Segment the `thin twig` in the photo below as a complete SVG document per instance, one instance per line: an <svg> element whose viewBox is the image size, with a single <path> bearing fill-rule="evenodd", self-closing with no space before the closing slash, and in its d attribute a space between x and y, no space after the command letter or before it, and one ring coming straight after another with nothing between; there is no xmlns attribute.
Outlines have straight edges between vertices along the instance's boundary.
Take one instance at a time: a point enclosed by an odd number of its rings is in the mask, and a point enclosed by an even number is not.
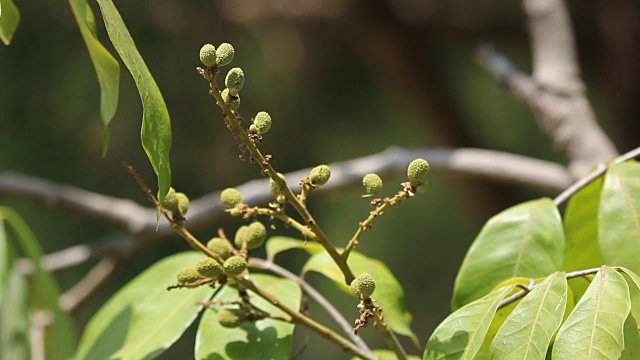
<svg viewBox="0 0 640 360"><path fill-rule="evenodd" d="M300 285L304 292L308 294L312 298L332 317L357 346L365 351L370 352L370 350L366 343L359 337L353 334L353 330L350 324L333 305L333 304L303 279L276 264L271 261L255 258L251 258L249 264L257 268L270 271L281 276L296 282Z"/></svg>
<svg viewBox="0 0 640 360"><path fill-rule="evenodd" d="M116 270L121 261L118 259L106 257L97 264L79 281L70 289L61 295L59 302L62 309L69 312L73 312L80 308L87 301L102 289L106 283L110 280L117 274Z"/></svg>
<svg viewBox="0 0 640 360"><path fill-rule="evenodd" d="M554 199L554 204L558 207L579 191L603 175L604 175L610 166L624 162L634 158L640 156L640 146L616 158L607 165L603 163L598 164L595 170L594 170L586 176L580 179L557 196Z"/></svg>

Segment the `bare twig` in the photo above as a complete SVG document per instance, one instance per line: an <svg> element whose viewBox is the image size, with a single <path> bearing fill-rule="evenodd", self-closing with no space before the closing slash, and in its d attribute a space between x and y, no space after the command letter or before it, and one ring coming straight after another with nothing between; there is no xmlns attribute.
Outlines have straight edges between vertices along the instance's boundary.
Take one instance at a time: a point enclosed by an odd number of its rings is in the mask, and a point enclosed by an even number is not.
<svg viewBox="0 0 640 360"><path fill-rule="evenodd" d="M590 173L573 184L560 194L553 199L556 206L559 206L580 190L588 185L604 174L608 169L610 165L618 164L634 158L640 156L640 146L620 156L609 163L609 165L601 163Z"/></svg>
<svg viewBox="0 0 640 360"><path fill-rule="evenodd" d="M533 79L515 69L506 58L488 46L481 47L478 54L481 62L514 94L528 103L535 113L539 125L569 161L569 169L575 180L588 172L594 165L612 159L618 154L614 145L598 125L591 107L585 95L585 88L579 76L580 70L576 59L574 39L566 9L562 0L524 0L524 7L529 20L533 57Z"/></svg>
<svg viewBox="0 0 640 360"><path fill-rule="evenodd" d="M343 330L357 346L371 354L371 351L365 342L359 337L353 334L353 330L350 324L334 306L321 294L304 280L300 277L279 266L271 261L255 258L250 258L250 265L262 269L267 270L298 283L305 292L318 303L321 307L325 309L329 314L339 325Z"/></svg>
<svg viewBox="0 0 640 360"><path fill-rule="evenodd" d="M105 284L117 274L116 270L118 265L121 261L114 258L107 257L102 260L89 271L82 280L77 283L60 297L60 306L66 311L73 312L83 305L89 299L102 289Z"/></svg>

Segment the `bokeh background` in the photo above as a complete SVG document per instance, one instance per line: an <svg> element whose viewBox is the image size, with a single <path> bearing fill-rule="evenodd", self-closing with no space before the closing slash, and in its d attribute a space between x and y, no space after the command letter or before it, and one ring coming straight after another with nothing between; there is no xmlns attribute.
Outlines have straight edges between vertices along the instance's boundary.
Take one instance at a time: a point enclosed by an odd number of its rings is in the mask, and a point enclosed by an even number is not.
<svg viewBox="0 0 640 360"><path fill-rule="evenodd" d="M499 0L272 0L194 1L144 0L115 2L165 98L171 116L174 136L171 156L174 186L194 198L258 177L258 168L238 161L238 151L208 93L207 84L195 73L201 44L231 42L237 50L234 65L242 67L247 77L240 112L247 118L261 110L270 111L275 124L263 143L263 150L274 156L272 164L281 172L368 155L395 145L406 147L437 146L487 148L563 162L537 126L528 108L501 90L494 80L474 62L474 49L482 42L491 42L527 73L531 66L526 20L520 2ZM120 163L129 162L153 185L155 177L140 144L141 104L131 77L122 65L119 109L112 123L110 152L101 160L102 125L99 115L99 90L95 73L69 6L64 2L17 1L23 19L10 47L0 46L0 171L11 170L145 204L147 200ZM428 193L389 211L364 238L358 250L386 262L404 286L408 307L414 315L413 328L424 346L432 330L448 313L454 279L465 253L484 222L496 212L525 200L552 194L451 175L434 177ZM622 152L638 146L640 131L640 3L634 0L569 1L584 78L599 121ZM0 204L14 207L30 224L47 253L80 243L93 243L125 231L16 197L0 196ZM324 229L339 245L345 243L370 210L358 187L312 197L310 207ZM177 236L171 240L146 248L132 257L106 289L75 314L80 332L90 317L119 287L162 257L188 248ZM305 347L299 359L346 358L345 354L304 329L296 335L296 350ZM356 311L353 299L337 292L320 275L309 278L353 319ZM191 358L194 328L160 358L167 359ZM56 273L63 289L71 288L96 261ZM300 251L283 254L280 262L296 272L306 257ZM211 237L219 226L233 233L238 221L218 221L197 235ZM384 344L374 330L363 331L374 347ZM98 21L99 37L114 55L102 24ZM387 192L402 181L400 177L385 179ZM311 304L311 313L328 323L322 310ZM97 4L90 2L99 20ZM406 342L411 352L421 353Z"/></svg>

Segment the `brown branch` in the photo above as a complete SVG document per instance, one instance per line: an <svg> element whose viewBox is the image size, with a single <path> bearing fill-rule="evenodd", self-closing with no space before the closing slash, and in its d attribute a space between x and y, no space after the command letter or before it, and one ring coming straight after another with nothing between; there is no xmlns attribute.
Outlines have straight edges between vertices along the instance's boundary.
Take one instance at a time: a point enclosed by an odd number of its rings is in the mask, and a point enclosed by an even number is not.
<svg viewBox="0 0 640 360"><path fill-rule="evenodd" d="M557 149L564 154L569 163L569 169L572 175L576 179L584 175L596 164L607 161L618 155L615 146L599 126L585 92L585 88L579 76L580 70L576 58L575 46L569 18L564 3L560 0L524 0L524 7L529 20L533 57L533 78L518 71L501 55L491 48L482 47L479 52L479 59L513 94L526 102L534 112L540 127L553 142Z"/></svg>
<svg viewBox="0 0 640 360"><path fill-rule="evenodd" d="M117 266L123 262L118 259L106 257L96 265L77 283L60 297L60 305L65 311L74 312L92 297L96 295L104 286L109 281L117 274Z"/></svg>

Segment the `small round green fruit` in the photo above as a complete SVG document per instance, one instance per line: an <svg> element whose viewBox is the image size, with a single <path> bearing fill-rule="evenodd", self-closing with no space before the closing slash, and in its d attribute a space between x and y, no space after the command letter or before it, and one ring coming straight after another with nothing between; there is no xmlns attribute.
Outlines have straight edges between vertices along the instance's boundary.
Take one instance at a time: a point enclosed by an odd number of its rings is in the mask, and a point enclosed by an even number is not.
<svg viewBox="0 0 640 360"><path fill-rule="evenodd" d="M351 289L354 294L362 299L366 299L371 297L375 290L376 286L373 276L368 273L361 273L357 278L352 281L351 285Z"/></svg>
<svg viewBox="0 0 640 360"><path fill-rule="evenodd" d="M325 165L320 165L313 168L310 172L309 178L313 186L318 187L326 184L329 180L331 173L329 166Z"/></svg>
<svg viewBox="0 0 640 360"><path fill-rule="evenodd" d="M221 92L221 96L224 102L234 111L238 109L240 105L241 100L239 95L232 95L227 87Z"/></svg>
<svg viewBox="0 0 640 360"><path fill-rule="evenodd" d="M237 189L233 188L227 188L221 192L220 197L221 202L229 208L234 208L239 204L243 204L243 199L241 193Z"/></svg>
<svg viewBox="0 0 640 360"><path fill-rule="evenodd" d="M251 250L259 247L263 245L266 239L267 233L266 227L259 221L255 221L248 225L247 238L245 242L247 249Z"/></svg>
<svg viewBox="0 0 640 360"><path fill-rule="evenodd" d="M187 284L195 282L202 279L202 275L198 272L195 266L187 266L181 270L177 273L177 277L178 283L183 284Z"/></svg>
<svg viewBox="0 0 640 360"><path fill-rule="evenodd" d="M381 178L377 174L371 173L364 176L362 182L365 189L366 194L371 195L378 195L382 191L383 187L383 182Z"/></svg>
<svg viewBox="0 0 640 360"><path fill-rule="evenodd" d="M234 328L239 326L246 320L246 316L245 312L241 309L222 309L216 314L216 318L221 326L228 328Z"/></svg>
<svg viewBox="0 0 640 360"><path fill-rule="evenodd" d="M232 68L227 74L225 80L225 84L227 88L229 88L231 95L237 95L239 91L243 88L245 81L245 76L243 70L240 68Z"/></svg>
<svg viewBox="0 0 640 360"><path fill-rule="evenodd" d="M182 215L183 216L185 216L188 211L189 207L189 199L186 194L179 192L175 194L178 202L178 213Z"/></svg>
<svg viewBox="0 0 640 360"><path fill-rule="evenodd" d="M253 123L251 126L251 130L261 135L267 133L271 127L272 123L271 116L266 111L258 112L254 118Z"/></svg>
<svg viewBox="0 0 640 360"><path fill-rule="evenodd" d="M174 188L170 187L168 192L161 204L163 208L164 208L174 213L178 211L178 200L176 196L176 192Z"/></svg>
<svg viewBox="0 0 640 360"><path fill-rule="evenodd" d="M236 231L234 239L235 244L240 248L245 248L245 245L250 235L249 231L249 227L246 225L244 225L239 227Z"/></svg>
<svg viewBox="0 0 640 360"><path fill-rule="evenodd" d="M223 273L223 269L221 265L216 261L212 258L206 257L197 262L195 266L198 273L204 277L213 278L217 277Z"/></svg>
<svg viewBox="0 0 640 360"><path fill-rule="evenodd" d="M216 51L215 47L211 44L205 44L200 50L199 56L201 61L205 66L210 67L215 65L216 63Z"/></svg>
<svg viewBox="0 0 640 360"><path fill-rule="evenodd" d="M219 45L216 51L216 63L220 66L225 66L231 63L235 55L235 51L232 45L228 43L223 43Z"/></svg>
<svg viewBox="0 0 640 360"><path fill-rule="evenodd" d="M226 259L230 257L233 253L226 241L218 237L212 237L207 243L207 248L212 252L220 256L221 258Z"/></svg>
<svg viewBox="0 0 640 360"><path fill-rule="evenodd" d="M224 273L228 276L232 277L237 276L243 273L247 267L247 261L243 257L239 256L232 256L226 260L223 267L224 269Z"/></svg>
<svg viewBox="0 0 640 360"><path fill-rule="evenodd" d="M407 169L407 175L410 182L412 186L416 187L422 184L426 181L430 166L426 160L419 158L412 161L409 165Z"/></svg>

